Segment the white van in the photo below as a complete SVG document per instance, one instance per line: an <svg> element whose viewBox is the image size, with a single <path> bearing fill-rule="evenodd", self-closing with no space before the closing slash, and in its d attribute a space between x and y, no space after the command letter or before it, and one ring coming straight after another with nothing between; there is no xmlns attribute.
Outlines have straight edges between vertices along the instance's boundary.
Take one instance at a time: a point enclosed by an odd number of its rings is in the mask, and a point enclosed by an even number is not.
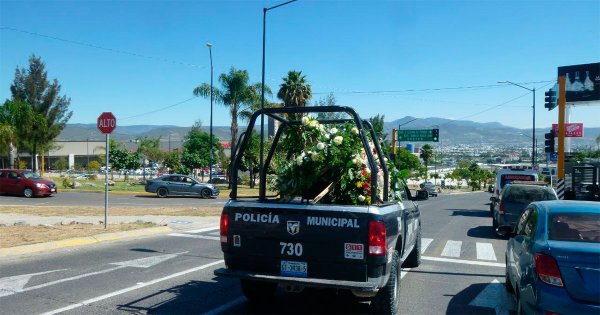
<svg viewBox="0 0 600 315"><path fill-rule="evenodd" d="M500 194L503 188L514 181L529 181L533 182L538 181L539 177L537 169L529 166L505 166L501 169L497 170L496 174L494 190L494 195L490 199L490 211L492 214L495 204L499 199Z"/></svg>

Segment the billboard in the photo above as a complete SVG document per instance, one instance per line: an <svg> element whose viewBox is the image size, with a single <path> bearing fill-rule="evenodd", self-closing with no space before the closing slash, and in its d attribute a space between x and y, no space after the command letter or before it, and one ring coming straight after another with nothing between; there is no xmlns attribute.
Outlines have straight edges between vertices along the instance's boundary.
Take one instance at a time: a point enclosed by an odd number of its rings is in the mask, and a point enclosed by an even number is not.
<svg viewBox="0 0 600 315"><path fill-rule="evenodd" d="M583 137L583 123L565 123L565 137ZM555 136L558 136L558 124L552 124L552 129L554 132Z"/></svg>
<svg viewBox="0 0 600 315"><path fill-rule="evenodd" d="M558 76L566 76L566 103L600 101L600 63L592 63L590 64L585 64L568 66L558 67Z"/></svg>

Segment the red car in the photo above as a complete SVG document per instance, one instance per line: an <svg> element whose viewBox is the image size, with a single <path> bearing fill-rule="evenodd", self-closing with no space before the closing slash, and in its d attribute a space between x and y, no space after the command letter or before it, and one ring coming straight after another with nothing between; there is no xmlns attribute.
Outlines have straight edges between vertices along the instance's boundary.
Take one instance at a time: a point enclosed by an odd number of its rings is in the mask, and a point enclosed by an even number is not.
<svg viewBox="0 0 600 315"><path fill-rule="evenodd" d="M51 180L42 178L37 174L28 170L13 170L8 169L4 170L0 170L0 193L4 193L22 195L26 197L39 196L48 196L57 193L57 188L55 183Z"/></svg>

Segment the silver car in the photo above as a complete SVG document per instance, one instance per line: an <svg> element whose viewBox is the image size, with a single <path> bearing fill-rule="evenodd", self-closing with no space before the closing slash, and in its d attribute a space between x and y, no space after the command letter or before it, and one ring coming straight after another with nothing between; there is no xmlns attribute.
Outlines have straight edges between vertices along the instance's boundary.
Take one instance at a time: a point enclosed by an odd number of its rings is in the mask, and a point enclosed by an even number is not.
<svg viewBox="0 0 600 315"><path fill-rule="evenodd" d="M156 193L158 197L163 198L169 196L199 196L203 198L209 198L219 196L219 188L211 184L202 183L187 175L175 174L170 174L168 175L164 175L152 180L148 180L144 190L147 192Z"/></svg>
<svg viewBox="0 0 600 315"><path fill-rule="evenodd" d="M493 209L493 223L494 230L503 225L516 226L519 218L530 203L535 201L558 200L555 190L549 187L533 185L513 184L508 184L502 191L499 199Z"/></svg>

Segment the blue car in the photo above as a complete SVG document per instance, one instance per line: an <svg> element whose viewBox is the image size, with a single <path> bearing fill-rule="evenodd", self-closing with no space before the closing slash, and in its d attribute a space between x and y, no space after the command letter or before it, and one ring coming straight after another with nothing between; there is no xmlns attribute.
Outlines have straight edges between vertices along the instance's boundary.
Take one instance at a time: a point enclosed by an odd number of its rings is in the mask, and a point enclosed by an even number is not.
<svg viewBox="0 0 600 315"><path fill-rule="evenodd" d="M581 201L541 201L530 204L522 214L514 230L509 225L499 228L500 233L514 236L508 241L506 253L506 290L514 293L517 304L517 314L600 314L600 203Z"/></svg>

